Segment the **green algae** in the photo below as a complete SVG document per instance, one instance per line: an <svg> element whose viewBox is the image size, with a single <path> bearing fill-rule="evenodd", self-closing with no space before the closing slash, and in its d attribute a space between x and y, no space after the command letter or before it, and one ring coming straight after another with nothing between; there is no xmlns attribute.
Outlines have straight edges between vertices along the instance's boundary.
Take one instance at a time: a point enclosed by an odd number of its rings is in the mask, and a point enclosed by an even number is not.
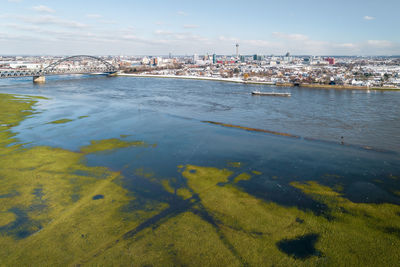
<svg viewBox="0 0 400 267"><path fill-rule="evenodd" d="M92 140L90 145L82 147L80 148L81 152L86 154L95 153L106 151L111 151L117 149L129 147L147 147L148 145L142 141L126 141L115 138L111 138L113 139L96 140Z"/></svg>
<svg viewBox="0 0 400 267"><path fill-rule="evenodd" d="M84 154L61 149L42 146L23 148L18 144L9 145L18 141L10 130L10 126L0 128L0 197L0 248L0 265L35 265L42 266L67 265L108 244L112 243L128 231L166 207L162 205L155 206L151 211L136 216L134 211L128 214L122 212L122 207L135 200L135 196L119 185L115 181L122 178L119 173L110 171L103 167L89 167L84 164ZM0 95L0 123L15 126L31 114L36 101L27 97L23 99L8 95ZM87 153L120 147L120 143L110 145L107 141L98 141L91 147L84 149ZM94 201L93 196L101 195L104 197Z"/></svg>
<svg viewBox="0 0 400 267"><path fill-rule="evenodd" d="M116 263L123 265L125 263L129 265L140 266L240 266L240 262L235 258L219 239L218 234L212 226L200 217L190 212L186 212L168 220L155 229L147 228L134 238L124 242L120 242L114 247L88 262L88 265L97 266L101 265L110 266Z"/></svg>
<svg viewBox="0 0 400 267"><path fill-rule="evenodd" d="M245 181L250 180L252 176L249 174L247 173L243 173L234 178L234 183L238 183L240 181Z"/></svg>
<svg viewBox="0 0 400 267"><path fill-rule="evenodd" d="M13 222L16 218L15 214L11 212L0 212L0 227L2 227L9 224Z"/></svg>
<svg viewBox="0 0 400 267"><path fill-rule="evenodd" d="M260 175L263 174L259 171L253 170L252 173L256 175Z"/></svg>
<svg viewBox="0 0 400 267"><path fill-rule="evenodd" d="M2 131L2 134L6 134L3 131L7 130L12 127L16 126L26 117L34 113L32 106L38 102L32 98L27 98L23 99L12 95L4 94L0 94L0 131ZM2 141L8 137L0 136Z"/></svg>
<svg viewBox="0 0 400 267"><path fill-rule="evenodd" d="M400 244L400 240L389 229L400 229L400 219L393 220L400 210L399 206L390 204L356 204L342 197L341 194L328 187L322 186L313 181L305 184L297 183L291 183L294 187L298 188L311 197L328 205L334 219L330 221L321 216L317 216L310 211L301 211L295 208L283 207L274 203L267 203L248 194L231 184L220 186L220 182L226 182L232 173L227 170L188 165L182 174L188 179L188 186L199 196L201 203L212 217L221 231L222 237L228 245L235 249L230 251L249 266L267 266L272 265L287 266L296 265L300 266L333 265L394 266L400 259L396 251ZM312 253L301 258L301 252L289 248L303 237L314 237L318 235L318 240L312 239L312 247L308 250Z"/></svg>
<svg viewBox="0 0 400 267"><path fill-rule="evenodd" d="M173 178L169 180L167 179L162 180L161 183L165 190L170 193L180 197L185 200L190 198L193 196L191 191L183 185L177 183L175 178Z"/></svg>
<svg viewBox="0 0 400 267"><path fill-rule="evenodd" d="M176 193L176 189L171 186L169 181L168 180L164 180L163 179L162 184L166 191L170 192L170 193L174 194Z"/></svg>
<svg viewBox="0 0 400 267"><path fill-rule="evenodd" d="M48 123L49 124L63 124L74 121L71 119L58 119L60 120L56 120Z"/></svg>
<svg viewBox="0 0 400 267"><path fill-rule="evenodd" d="M141 201L136 194L129 191L121 186L122 175L102 167L89 167L84 164L84 158L87 154L113 150L125 147L149 146L142 142L127 142L116 139L92 141L91 145L80 148L82 153L42 146L22 148L11 131L12 126L0 126L0 255L0 265L36 265L40 266L69 265L110 266L114 265L155 266L335 266L395 266L400 260L398 250L400 243L400 207L392 204L367 204L353 203L342 195L339 185L331 188L312 181L304 183L294 181L291 185L317 201L326 204L333 219L329 220L314 213L263 201L242 190L240 181L244 182L261 173L246 173L233 166L234 170L190 165L180 165L178 175L182 175L184 183L176 178L159 179L151 169L137 168L134 174L159 186L176 202L176 207L162 202L146 203L146 208L138 210L125 208ZM5 112L0 114L1 125L17 125L25 118L33 114L34 99L27 97L22 100L8 95L0 96L0 106ZM300 242L308 241L305 253L298 249Z"/></svg>
<svg viewBox="0 0 400 267"><path fill-rule="evenodd" d="M87 115L82 115L84 116L79 116L78 119L82 119L90 117Z"/></svg>

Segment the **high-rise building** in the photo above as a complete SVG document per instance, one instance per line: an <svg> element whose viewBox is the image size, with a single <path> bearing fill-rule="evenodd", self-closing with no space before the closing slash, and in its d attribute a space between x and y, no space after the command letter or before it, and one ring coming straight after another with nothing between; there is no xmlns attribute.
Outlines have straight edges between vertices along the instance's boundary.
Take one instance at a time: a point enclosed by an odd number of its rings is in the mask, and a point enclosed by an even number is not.
<svg viewBox="0 0 400 267"><path fill-rule="evenodd" d="M236 58L239 58L239 45L240 44L236 43Z"/></svg>
<svg viewBox="0 0 400 267"><path fill-rule="evenodd" d="M217 62L216 58L216 54L213 54L212 58L213 62L213 64L216 64Z"/></svg>
<svg viewBox="0 0 400 267"><path fill-rule="evenodd" d="M256 61L260 61L264 59L264 56L259 55L255 54L254 56L253 54L253 60Z"/></svg>

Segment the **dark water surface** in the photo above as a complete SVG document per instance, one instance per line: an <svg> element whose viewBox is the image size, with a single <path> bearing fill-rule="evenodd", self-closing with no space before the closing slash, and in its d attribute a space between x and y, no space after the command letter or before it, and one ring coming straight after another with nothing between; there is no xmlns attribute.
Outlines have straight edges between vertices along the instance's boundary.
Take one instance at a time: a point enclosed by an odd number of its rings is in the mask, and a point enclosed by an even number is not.
<svg viewBox="0 0 400 267"><path fill-rule="evenodd" d="M128 211L147 207L151 201L166 203L177 210L185 210L186 204L166 191L162 185L146 180L146 173L159 180L174 178L171 183L185 185L187 180L178 173L177 166L184 165L215 167L220 169L238 165L229 169L236 173L230 179L241 173L257 171L258 175L237 182L237 187L258 199L283 206L311 212L330 221L336 218L331 212L332 206L302 191L291 183L313 181L334 189L353 203L400 204L400 153L400 92L389 92L338 90L320 90L300 88L280 88L269 86L257 86L218 82L120 77L82 76L66 76L62 77L49 77L44 85L33 85L29 79L0 80L0 93L24 94L45 96L51 100L41 100L35 108L39 113L32 116L13 129L18 139L28 147L43 145L78 151L81 147L89 145L90 141L117 138L132 141L141 140L152 147L128 147L108 152L89 154L85 157L89 166L104 166L125 176L121 184L136 196L137 202L124 208ZM285 239L276 244L278 249L299 259L323 255L314 246L320 234L311 233L293 240ZM297 135L299 138L255 132L209 124L202 121L212 121ZM283 91L293 93L289 98L251 96L250 92L257 89L264 91ZM92 196L95 201L107 200L107 196L100 193ZM204 214L200 216L211 224L219 225ZM143 225L140 229L157 222L157 218ZM17 223L25 216L23 212L19 212ZM297 218L295 223L302 224L304 219ZM295 250L299 246L303 246L303 250Z"/></svg>

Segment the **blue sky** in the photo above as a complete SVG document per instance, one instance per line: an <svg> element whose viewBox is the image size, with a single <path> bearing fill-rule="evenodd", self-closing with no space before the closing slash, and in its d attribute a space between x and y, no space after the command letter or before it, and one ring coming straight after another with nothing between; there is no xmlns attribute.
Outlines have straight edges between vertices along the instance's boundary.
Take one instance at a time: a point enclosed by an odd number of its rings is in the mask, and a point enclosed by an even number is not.
<svg viewBox="0 0 400 267"><path fill-rule="evenodd" d="M74 54L115 55L165 55L169 53L183 55L212 53L223 54L233 54L235 50L234 43L240 43L240 54L283 54L288 51L294 54L333 55L400 55L400 0L394 0L318 0L304 0L300 1L288 0L260 0L232 1L220 0L185 1L173 0L134 1L70 0L61 1L55 0L0 0L0 54L39 54L62 55Z"/></svg>

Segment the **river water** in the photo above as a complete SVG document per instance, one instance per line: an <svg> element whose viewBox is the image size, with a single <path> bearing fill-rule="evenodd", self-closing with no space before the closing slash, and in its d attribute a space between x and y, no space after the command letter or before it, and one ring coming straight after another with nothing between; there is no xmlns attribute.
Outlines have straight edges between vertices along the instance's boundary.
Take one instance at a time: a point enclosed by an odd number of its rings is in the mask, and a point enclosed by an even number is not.
<svg viewBox="0 0 400 267"><path fill-rule="evenodd" d="M292 186L292 182L314 181L332 188L338 188L342 196L355 203L400 204L400 183L396 177L400 176L400 93L391 91L325 90L298 88L286 88L218 82L171 79L89 76L48 77L45 85L32 84L30 79L0 80L0 93L39 95L50 99L40 101L36 108L38 112L13 129L17 137L26 147L49 146L75 151L95 140L124 137L130 140L140 140L150 144L154 144L154 148L127 148L116 150L111 153L96 153L85 156L89 166L104 166L124 174L123 186L139 197L156 200L171 203L161 187L150 183L134 174L139 170L151 172L153 177L160 180L180 176L176 166L189 165L223 168L231 166L236 173L257 171L261 174L239 184L240 189L268 203L276 203L285 207L293 207L319 215L327 214L328 207ZM289 134L294 136L284 136L277 134L258 132L206 123L204 120ZM290 92L292 97L273 97L251 96L252 90ZM71 119L68 123L48 124L61 119Z"/></svg>
<svg viewBox="0 0 400 267"><path fill-rule="evenodd" d="M83 100L87 98L89 102L104 102L108 105L119 104L127 104L133 109L151 110L164 114L169 114L201 121L207 120L298 135L302 137L363 146L367 146L385 150L400 151L400 93L395 91L327 90L321 90L302 88L285 88L269 86L246 85L230 83L206 81L195 81L172 79L130 78L126 77L116 78L81 76L72 76L68 78L49 77L46 85L33 85L29 83L30 79L10 80L2 80L0 90L70 98L74 100ZM293 95L289 98L251 96L252 90L288 92Z"/></svg>

